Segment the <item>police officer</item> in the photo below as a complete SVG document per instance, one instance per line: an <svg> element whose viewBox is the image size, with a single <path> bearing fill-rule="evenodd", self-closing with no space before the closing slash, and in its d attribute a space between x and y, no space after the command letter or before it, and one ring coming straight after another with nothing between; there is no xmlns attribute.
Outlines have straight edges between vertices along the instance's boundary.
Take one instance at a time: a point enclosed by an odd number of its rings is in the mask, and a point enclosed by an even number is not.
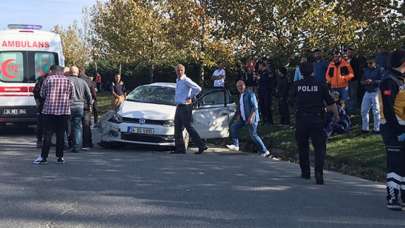
<svg viewBox="0 0 405 228"><path fill-rule="evenodd" d="M387 192L387 208L394 210L398 210L405 209L405 124L405 50L400 50L392 52L391 56L391 69L388 69L383 76L380 86L380 98L382 101L382 108L381 131L387 154L387 174L386 178ZM403 202L399 202L401 198Z"/></svg>
<svg viewBox="0 0 405 228"><path fill-rule="evenodd" d="M332 111L336 122L339 118L337 108L335 103L329 92L328 88L326 84L318 81L313 77L313 64L306 62L300 65L300 69L303 79L294 82L294 93L296 104L296 130L295 134L299 153L299 158L301 170L301 177L305 179L310 179L309 145L309 139L311 139L315 152L315 176L317 184L323 184L323 168L326 149L326 134L324 130L325 114L325 102L327 106L327 110Z"/></svg>

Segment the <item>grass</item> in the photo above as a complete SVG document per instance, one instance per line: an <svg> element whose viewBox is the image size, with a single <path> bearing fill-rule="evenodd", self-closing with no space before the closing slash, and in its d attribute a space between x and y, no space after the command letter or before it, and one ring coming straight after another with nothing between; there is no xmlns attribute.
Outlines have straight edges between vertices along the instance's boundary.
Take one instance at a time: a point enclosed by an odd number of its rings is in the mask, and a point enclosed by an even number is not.
<svg viewBox="0 0 405 228"><path fill-rule="evenodd" d="M325 169L336 171L346 174L377 181L385 181L386 155L383 142L380 135L366 134L368 135L361 134L360 127L360 116L355 116L352 120L353 124L353 128L350 133L343 135L336 135L329 139L327 146L327 153L325 165ZM298 162L298 156L296 144L294 136L294 129L279 126L259 125L259 134L266 145L271 145L277 155L283 160ZM111 101L112 97L110 92L101 92L97 95L99 112L101 114L111 109ZM255 151L255 147L249 139L247 128L241 131L241 146L243 151ZM217 140L215 144L225 144L231 140ZM279 117L275 115L276 123Z"/></svg>
<svg viewBox="0 0 405 228"><path fill-rule="evenodd" d="M112 108L112 95L110 91L103 91L97 93L97 106L99 110L99 115L101 115L109 110L113 109Z"/></svg>
<svg viewBox="0 0 405 228"><path fill-rule="evenodd" d="M350 175L357 176L371 180L380 181L385 181L386 155L381 136L372 134L361 134L360 123L360 117L356 116L352 118L353 124L353 128L351 132L347 134L334 136L328 139L325 169L336 171ZM259 131L266 145L270 145L274 148L276 148L275 153L280 156L283 160L298 162L298 153L294 135L294 129L276 126L272 128L261 125Z"/></svg>

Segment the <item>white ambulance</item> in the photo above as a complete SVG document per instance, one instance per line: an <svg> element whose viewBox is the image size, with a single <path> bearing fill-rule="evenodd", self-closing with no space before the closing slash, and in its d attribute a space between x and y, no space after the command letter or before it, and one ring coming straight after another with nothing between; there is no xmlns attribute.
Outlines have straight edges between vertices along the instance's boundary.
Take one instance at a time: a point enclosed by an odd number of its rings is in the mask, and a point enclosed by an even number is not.
<svg viewBox="0 0 405 228"><path fill-rule="evenodd" d="M35 101L33 95L33 88L37 79L47 73L51 65L56 64L64 66L64 59L61 39L59 35L55 33L46 31L41 31L41 26L37 25L29 25L13 24L8 26L8 30L0 31L0 125L19 124L28 125L36 122L37 111Z"/></svg>

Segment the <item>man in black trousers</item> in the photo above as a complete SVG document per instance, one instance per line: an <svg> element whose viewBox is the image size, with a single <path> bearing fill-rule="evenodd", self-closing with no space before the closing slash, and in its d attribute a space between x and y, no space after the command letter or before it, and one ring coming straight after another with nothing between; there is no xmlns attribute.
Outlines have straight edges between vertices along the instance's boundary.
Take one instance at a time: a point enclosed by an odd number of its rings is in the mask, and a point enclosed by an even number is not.
<svg viewBox="0 0 405 228"><path fill-rule="evenodd" d="M327 136L324 130L325 120L325 102L327 106L326 108L334 113L335 122L339 120L339 116L335 102L329 93L328 87L325 83L317 81L313 76L313 64L305 62L300 65L300 69L303 79L295 82L294 85L294 93L296 105L296 130L295 134L299 153L299 159L301 170L301 177L305 179L310 179L309 142L310 138L315 151L315 176L317 184L324 184L323 173L323 168L326 151L326 142Z"/></svg>
<svg viewBox="0 0 405 228"><path fill-rule="evenodd" d="M176 66L176 72L177 76L176 83L175 100L176 104L175 123L175 150L170 153L185 154L186 150L183 137L183 131L185 127L190 136L193 142L198 148L198 152L195 154L200 154L207 149L206 145L201 139L197 132L191 124L192 120L192 99L196 96L201 92L201 87L199 86L189 78L185 74L185 67L180 64Z"/></svg>

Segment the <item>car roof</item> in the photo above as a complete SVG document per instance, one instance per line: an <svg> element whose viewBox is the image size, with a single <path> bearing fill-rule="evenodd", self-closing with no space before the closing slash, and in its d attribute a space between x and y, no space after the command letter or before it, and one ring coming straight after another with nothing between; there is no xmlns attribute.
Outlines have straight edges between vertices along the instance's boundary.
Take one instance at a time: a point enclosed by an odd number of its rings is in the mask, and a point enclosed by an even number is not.
<svg viewBox="0 0 405 228"><path fill-rule="evenodd" d="M149 84L145 85L147 86L158 86L165 87L176 88L176 83L162 82L157 82Z"/></svg>

